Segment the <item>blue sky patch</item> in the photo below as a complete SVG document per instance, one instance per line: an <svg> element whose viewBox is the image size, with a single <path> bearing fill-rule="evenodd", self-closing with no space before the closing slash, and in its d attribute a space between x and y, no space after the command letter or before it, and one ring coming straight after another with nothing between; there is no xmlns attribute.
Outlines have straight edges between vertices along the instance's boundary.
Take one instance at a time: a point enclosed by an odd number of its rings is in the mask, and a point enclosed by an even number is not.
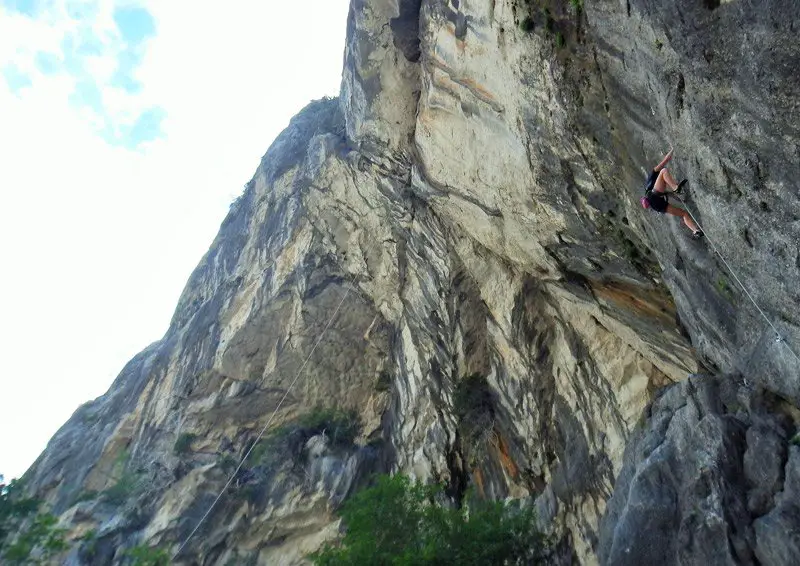
<svg viewBox="0 0 800 566"><path fill-rule="evenodd" d="M23 72L15 65L11 64L2 69L2 74L8 86L12 93L17 94L21 89L32 86L32 82L29 75Z"/></svg>
<svg viewBox="0 0 800 566"><path fill-rule="evenodd" d="M87 107L100 114L104 114L103 104L101 91L93 81L84 77L76 83L75 88L70 97L70 102L76 106L81 107Z"/></svg>
<svg viewBox="0 0 800 566"><path fill-rule="evenodd" d="M131 5L116 7L113 12L113 18L118 34L109 34L107 29L96 30L92 22L99 9L98 0L65 0L66 13L73 23L61 40L59 49L54 52L43 50L33 53L32 65L23 67L12 64L0 65L0 80L4 80L12 93L17 94L23 89L32 86L32 76L64 74L76 82L68 97L69 104L84 115L89 110L88 120L94 125L99 136L110 145L135 150L144 144L163 137L162 124L167 114L163 108L155 106L129 114L130 106L141 108L142 101L137 96L143 89L143 85L136 77L136 71L141 66L146 47L145 42L157 33L154 17L144 8ZM53 0L0 0L0 7L35 17L46 10ZM102 57L101 64L114 63L113 72L109 80L102 72L95 76L94 57ZM118 111L108 108L106 94L123 103L123 110ZM113 89L120 89L130 96L119 98L119 91Z"/></svg>
<svg viewBox="0 0 800 566"><path fill-rule="evenodd" d="M60 45L65 69L75 75L79 75L84 71L85 63L87 57L104 55L104 47L101 41L96 37L88 33L77 33L73 32L66 35L62 40Z"/></svg>
<svg viewBox="0 0 800 566"><path fill-rule="evenodd" d="M103 54L103 44L99 39L92 35L84 34L80 39L75 49L75 54L82 56L98 56Z"/></svg>
<svg viewBox="0 0 800 566"><path fill-rule="evenodd" d="M165 136L162 130L162 122L167 115L165 110L159 107L151 107L141 113L134 122L121 125L112 123L108 120L99 133L104 140L112 146L121 147L130 150L137 150L142 143L154 141Z"/></svg>
<svg viewBox="0 0 800 566"><path fill-rule="evenodd" d="M73 33L66 34L62 40L60 45L63 59L63 65L66 71L77 77L85 74L85 63L87 58L93 56L101 56L103 53L103 45L100 40L88 33Z"/></svg>
<svg viewBox="0 0 800 566"><path fill-rule="evenodd" d="M139 93L142 89L142 84L131 75L124 72L120 69L117 69L111 79L110 85L121 89L127 93L133 95Z"/></svg>
<svg viewBox="0 0 800 566"><path fill-rule="evenodd" d="M129 43L139 43L155 34L155 21L149 12L144 8L133 6L115 8L113 15L114 20L124 40Z"/></svg>
<svg viewBox="0 0 800 566"><path fill-rule="evenodd" d="M0 5L12 12L16 12L30 17L34 17L39 13L41 6L39 0L0 0Z"/></svg>
<svg viewBox="0 0 800 566"><path fill-rule="evenodd" d="M144 111L134 123L127 130L123 144L131 150L142 143L153 141L163 136L162 127L162 123L167 113L161 108L157 107L153 107Z"/></svg>
<svg viewBox="0 0 800 566"><path fill-rule="evenodd" d="M35 65L40 72L46 75L51 75L56 73L60 70L61 64L60 58L56 54L40 51L35 54Z"/></svg>
<svg viewBox="0 0 800 566"><path fill-rule="evenodd" d="M94 16L99 12L98 3L94 2L80 1L67 1L65 8L68 16L75 20L86 20Z"/></svg>
<svg viewBox="0 0 800 566"><path fill-rule="evenodd" d="M121 88L130 94L135 94L141 90L142 86L140 82L134 78L134 71L140 65L142 57L139 53L129 48L120 53L118 60L118 65L111 79L111 86Z"/></svg>
<svg viewBox="0 0 800 566"><path fill-rule="evenodd" d="M83 68L83 63L82 58L78 51L77 43L75 39L74 35L66 35L61 43L61 50L66 70L73 74L77 74L81 72Z"/></svg>

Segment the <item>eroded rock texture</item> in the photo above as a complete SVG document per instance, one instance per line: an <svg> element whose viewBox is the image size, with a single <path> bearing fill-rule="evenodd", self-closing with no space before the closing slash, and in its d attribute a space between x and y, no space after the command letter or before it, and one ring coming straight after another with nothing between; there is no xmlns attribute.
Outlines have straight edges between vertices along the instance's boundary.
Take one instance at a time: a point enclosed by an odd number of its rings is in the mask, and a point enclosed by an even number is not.
<svg viewBox="0 0 800 566"><path fill-rule="evenodd" d="M403 471L420 479L444 481L456 503L469 485L490 498L534 498L543 523L558 541L559 563L797 563L796 448L789 448L800 400L799 363L786 348L800 343L797 314L799 258L797 66L797 2L587 1L580 11L569 2L505 0L352 0L340 98L310 103L275 141L187 285L166 336L131 361L106 395L78 409L28 474L31 487L60 513L76 542L66 559L71 564L115 564L133 543L161 544L178 551L263 428L268 430L175 564L296 564L336 532L335 507L372 472ZM781 344L705 242L694 242L677 220L648 214L637 205L644 176L671 144L676 147L675 175L689 177L692 210L786 342ZM738 413L721 394L723 378L684 379L696 371L743 373L753 387L784 402L743 401ZM95 530L91 544L76 539Z"/></svg>
<svg viewBox="0 0 800 566"><path fill-rule="evenodd" d="M800 554L800 502L797 498L800 451L790 440L793 430L791 414L797 410L784 401L733 376L715 378L695 376L664 391L648 411L642 425L630 439L623 468L603 522L600 555L603 563L616 565L635 564L794 564Z"/></svg>

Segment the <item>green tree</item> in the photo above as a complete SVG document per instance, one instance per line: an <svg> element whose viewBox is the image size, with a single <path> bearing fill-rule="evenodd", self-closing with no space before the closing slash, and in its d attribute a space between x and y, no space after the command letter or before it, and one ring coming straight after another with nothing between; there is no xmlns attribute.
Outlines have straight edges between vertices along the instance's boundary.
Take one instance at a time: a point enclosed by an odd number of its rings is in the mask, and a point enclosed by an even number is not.
<svg viewBox="0 0 800 566"><path fill-rule="evenodd" d="M156 547L149 547L145 545L138 545L126 551L125 555L132 559L131 566L168 566L170 558L169 553L164 549L160 549Z"/></svg>
<svg viewBox="0 0 800 566"><path fill-rule="evenodd" d="M381 477L375 486L358 493L345 503L340 512L346 526L346 533L338 544L328 546L309 557L317 566L337 566L367 564L386 566L449 565L454 564L472 566L537 564L544 562L547 545L543 536L536 530L534 510L530 508L519 509L496 502L478 502L455 509L441 504L443 497L441 486L421 486L404 476Z"/></svg>
<svg viewBox="0 0 800 566"><path fill-rule="evenodd" d="M43 564L48 562L50 558L66 549L67 545L64 539L65 530L57 527L57 518L49 513L40 513L41 501L25 496L22 484L15 479L6 485L0 475L0 556L5 564Z"/></svg>
<svg viewBox="0 0 800 566"><path fill-rule="evenodd" d="M113 505L120 506L125 504L130 498L134 496L141 486L140 477L134 473L126 470L113 485L106 489L101 494L101 498L105 501Z"/></svg>
<svg viewBox="0 0 800 566"><path fill-rule="evenodd" d="M39 506L39 502L31 498L25 498L19 480L12 480L9 484L5 484L2 474L0 476L0 546L11 532L15 531L20 522L37 511Z"/></svg>

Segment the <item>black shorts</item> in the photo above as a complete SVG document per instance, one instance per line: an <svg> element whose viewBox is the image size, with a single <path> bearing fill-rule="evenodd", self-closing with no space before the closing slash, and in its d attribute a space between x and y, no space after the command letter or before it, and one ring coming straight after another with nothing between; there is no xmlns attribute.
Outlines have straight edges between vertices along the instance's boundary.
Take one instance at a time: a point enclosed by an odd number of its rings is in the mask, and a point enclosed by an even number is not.
<svg viewBox="0 0 800 566"><path fill-rule="evenodd" d="M661 213L666 213L668 205L668 200L665 194L653 192L648 195L647 198L651 208L655 211Z"/></svg>
<svg viewBox="0 0 800 566"><path fill-rule="evenodd" d="M648 201L653 210L662 214L666 212L668 204L668 199L664 194L660 193L652 192L659 174L660 173L654 170L647 177L645 190L646 190Z"/></svg>

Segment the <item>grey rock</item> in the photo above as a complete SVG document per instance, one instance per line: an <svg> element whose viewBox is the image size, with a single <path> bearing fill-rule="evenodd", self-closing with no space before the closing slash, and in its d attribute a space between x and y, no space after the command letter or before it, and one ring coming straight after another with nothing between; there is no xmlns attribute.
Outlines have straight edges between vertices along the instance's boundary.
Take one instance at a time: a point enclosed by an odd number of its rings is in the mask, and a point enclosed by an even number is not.
<svg viewBox="0 0 800 566"><path fill-rule="evenodd" d="M697 376L675 386L652 404L649 417L633 437L626 450L625 462L601 525L599 551L601 564L756 564L787 564L797 560L795 500L789 495L794 488L792 456L787 464L787 440L777 418L764 416L779 403L777 398L750 390L741 380L731 376L719 378ZM742 413L740 407L716 402L723 398L733 399L748 397L750 425L730 412ZM779 490L783 490L776 505L770 496ZM783 482L783 466L788 470Z"/></svg>
<svg viewBox="0 0 800 566"><path fill-rule="evenodd" d="M777 423L758 421L748 429L746 434L747 442L747 448L744 457L744 475L752 489L748 494L748 505L750 512L754 515L761 515L774 505L772 499L783 485L783 468L787 458L787 447L786 436Z"/></svg>
<svg viewBox="0 0 800 566"><path fill-rule="evenodd" d="M800 559L800 485L800 448L792 445L786 467L786 478L783 491L779 496L777 505L767 514L757 519L754 524L756 543L755 553L761 564L780 566L796 565Z"/></svg>
<svg viewBox="0 0 800 566"><path fill-rule="evenodd" d="M542 530L546 530L552 523L556 517L558 512L558 500L553 491L552 486L548 486L535 500L535 504L538 524Z"/></svg>

